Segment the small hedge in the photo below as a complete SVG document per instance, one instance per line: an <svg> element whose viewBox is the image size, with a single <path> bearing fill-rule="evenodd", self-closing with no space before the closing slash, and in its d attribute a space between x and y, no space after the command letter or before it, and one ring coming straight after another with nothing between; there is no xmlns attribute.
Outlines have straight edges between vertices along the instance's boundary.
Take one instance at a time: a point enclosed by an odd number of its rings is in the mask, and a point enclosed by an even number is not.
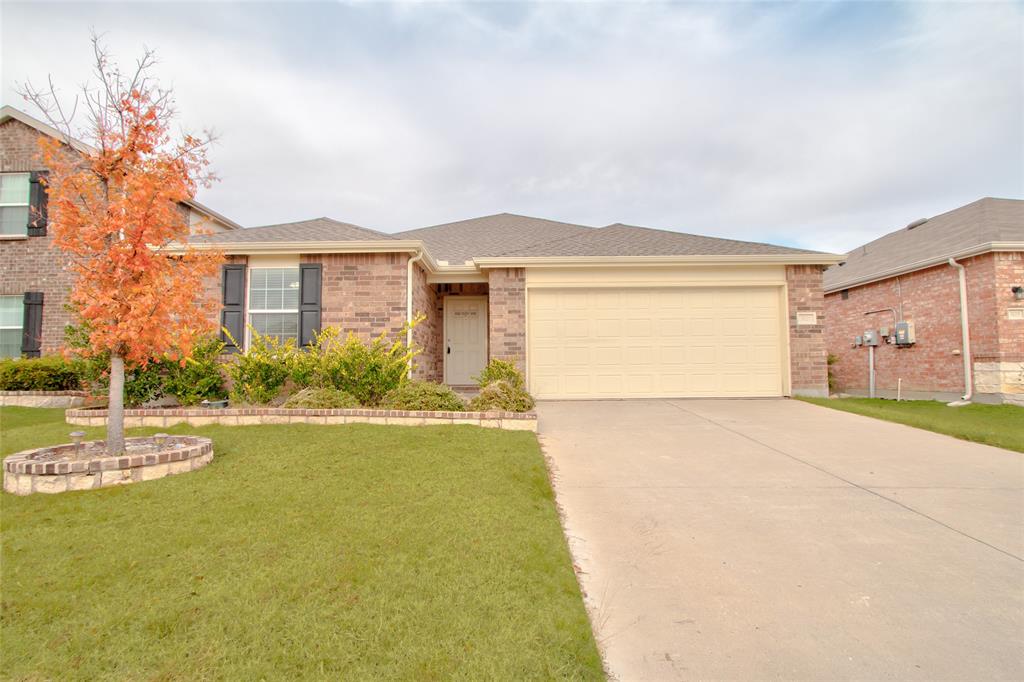
<svg viewBox="0 0 1024 682"><path fill-rule="evenodd" d="M425 381L410 381L392 390L384 397L383 404L387 409L406 410L439 411L466 411L466 403L450 387Z"/></svg>
<svg viewBox="0 0 1024 682"><path fill-rule="evenodd" d="M10 359L0 360L0 390L9 391L59 391L80 390L82 386L82 370L81 363L66 360L59 356L49 356L36 359Z"/></svg>
<svg viewBox="0 0 1024 682"><path fill-rule="evenodd" d="M294 393L284 402L283 407L288 408L321 409L343 409L360 407L358 400L350 394L343 391L331 388L307 388Z"/></svg>
<svg viewBox="0 0 1024 682"><path fill-rule="evenodd" d="M492 359L482 371L479 375L473 378L481 388L498 381L504 381L518 388L524 388L525 384L525 378L514 363L497 359Z"/></svg>
<svg viewBox="0 0 1024 682"><path fill-rule="evenodd" d="M524 388L502 380L497 380L483 387L478 395L470 402L469 406L472 411L492 411L525 412L533 409L535 403L533 398Z"/></svg>

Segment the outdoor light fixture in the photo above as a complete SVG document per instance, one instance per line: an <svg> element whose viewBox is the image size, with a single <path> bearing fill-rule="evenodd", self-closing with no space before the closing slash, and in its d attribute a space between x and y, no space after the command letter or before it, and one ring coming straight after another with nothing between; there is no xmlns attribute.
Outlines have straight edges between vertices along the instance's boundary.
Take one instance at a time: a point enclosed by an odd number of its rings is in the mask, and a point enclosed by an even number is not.
<svg viewBox="0 0 1024 682"><path fill-rule="evenodd" d="M70 433L70 436L75 446L75 452L77 458L81 447L81 444L85 436L86 435L84 431L75 431Z"/></svg>
<svg viewBox="0 0 1024 682"><path fill-rule="evenodd" d="M1014 296L1015 300L1024 300L1024 286L1016 285L1010 288Z"/></svg>
<svg viewBox="0 0 1024 682"><path fill-rule="evenodd" d="M158 449L163 449L165 443L170 434L164 433L158 433L153 436Z"/></svg>

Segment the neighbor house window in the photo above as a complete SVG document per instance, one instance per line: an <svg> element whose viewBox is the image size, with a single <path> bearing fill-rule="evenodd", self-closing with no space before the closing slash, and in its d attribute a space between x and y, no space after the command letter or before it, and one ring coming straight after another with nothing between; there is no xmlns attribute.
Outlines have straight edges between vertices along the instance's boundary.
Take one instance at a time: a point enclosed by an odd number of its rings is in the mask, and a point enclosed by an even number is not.
<svg viewBox="0 0 1024 682"><path fill-rule="evenodd" d="M282 341L290 338L298 340L299 314L300 268L251 268L249 276L249 292L248 311L249 323L255 331L261 334L276 336Z"/></svg>
<svg viewBox="0 0 1024 682"><path fill-rule="evenodd" d="M27 235L27 230L29 215L30 191L30 173L1 173L0 178L0 235Z"/></svg>
<svg viewBox="0 0 1024 682"><path fill-rule="evenodd" d="M21 353L24 315L23 296L0 296L0 357L19 357Z"/></svg>

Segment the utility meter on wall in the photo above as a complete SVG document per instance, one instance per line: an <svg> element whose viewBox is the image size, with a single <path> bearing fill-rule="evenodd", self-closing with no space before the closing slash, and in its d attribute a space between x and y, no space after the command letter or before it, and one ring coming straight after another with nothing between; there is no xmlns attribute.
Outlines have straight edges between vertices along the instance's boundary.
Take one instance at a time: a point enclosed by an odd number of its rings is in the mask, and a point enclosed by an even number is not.
<svg viewBox="0 0 1024 682"><path fill-rule="evenodd" d="M878 333L874 330L865 330L863 334L863 342L865 346L879 346L879 338Z"/></svg>
<svg viewBox="0 0 1024 682"><path fill-rule="evenodd" d="M905 346L913 345L916 341L914 325L913 321L901 321L896 323L896 345Z"/></svg>

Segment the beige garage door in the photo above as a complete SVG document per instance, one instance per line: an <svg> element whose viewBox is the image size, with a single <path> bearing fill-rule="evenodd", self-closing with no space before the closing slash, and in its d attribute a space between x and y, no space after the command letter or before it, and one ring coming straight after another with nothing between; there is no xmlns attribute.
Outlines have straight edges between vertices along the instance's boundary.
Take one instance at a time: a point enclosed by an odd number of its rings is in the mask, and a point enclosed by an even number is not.
<svg viewBox="0 0 1024 682"><path fill-rule="evenodd" d="M529 289L529 376L531 391L540 398L718 397L779 396L783 392L780 303L778 287L695 287L691 288L614 289Z"/></svg>

